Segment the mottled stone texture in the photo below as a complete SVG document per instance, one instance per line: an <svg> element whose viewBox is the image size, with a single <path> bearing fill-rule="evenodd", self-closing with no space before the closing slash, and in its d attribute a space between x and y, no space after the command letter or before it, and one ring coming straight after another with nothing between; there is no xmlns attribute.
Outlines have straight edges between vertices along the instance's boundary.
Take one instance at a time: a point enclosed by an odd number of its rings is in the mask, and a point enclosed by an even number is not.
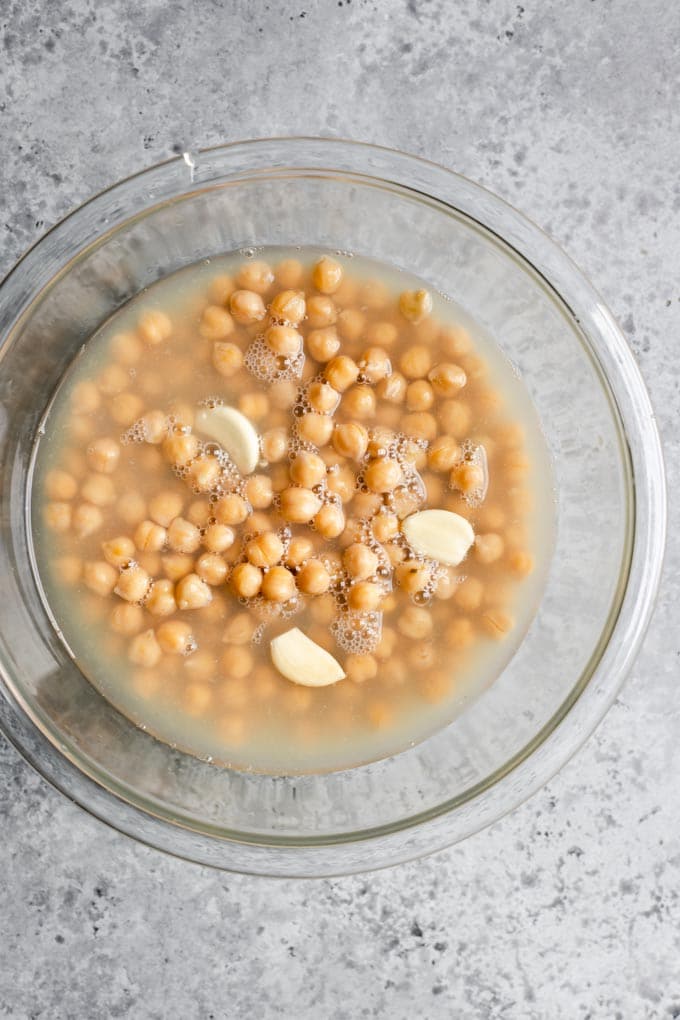
<svg viewBox="0 0 680 1020"><path fill-rule="evenodd" d="M545 789L510 817L450 852L383 873L320 883L274 882L227 876L164 857L104 828L45 785L5 742L0 747L0 1016L48 1018L290 1017L296 1020L379 1018L639 1018L680 1016L680 795L678 783L678 540L671 534L664 587L646 646L620 698L587 746ZM680 8L663 0L522 0L305 0L297 5L258 0L200 3L7 0L0 4L0 227L2 272L48 227L92 191L185 147L259 135L295 133L344 135L411 150L463 172L516 204L561 243L598 287L624 327L650 387L664 433L672 503L679 493L678 372L674 362L680 330L680 114Z"/></svg>

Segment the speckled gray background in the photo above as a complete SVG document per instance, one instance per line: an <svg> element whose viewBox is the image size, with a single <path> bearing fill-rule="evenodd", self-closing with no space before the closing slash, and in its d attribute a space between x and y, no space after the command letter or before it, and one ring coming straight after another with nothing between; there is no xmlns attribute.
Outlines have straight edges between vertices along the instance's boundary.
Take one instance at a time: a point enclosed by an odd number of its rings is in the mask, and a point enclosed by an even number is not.
<svg viewBox="0 0 680 1020"><path fill-rule="evenodd" d="M680 545L671 534L664 588L645 648L623 693L585 749L546 788L512 816L448 853L382 873L317 883L272 882L220 874L164 857L104 828L49 788L4 742L0 746L0 1016L24 1018L329 1018L636 1018L680 1016L680 785L677 606ZM347 135L420 153L475 178L520 207L562 244L599 288L626 331L649 385L664 434L672 498L678 494L680 400L676 356L680 326L680 8L663 0L506 0L302 0L296 5L256 0L199 3L0 0L0 272L50 225L93 191L181 148L256 135L295 133Z"/></svg>

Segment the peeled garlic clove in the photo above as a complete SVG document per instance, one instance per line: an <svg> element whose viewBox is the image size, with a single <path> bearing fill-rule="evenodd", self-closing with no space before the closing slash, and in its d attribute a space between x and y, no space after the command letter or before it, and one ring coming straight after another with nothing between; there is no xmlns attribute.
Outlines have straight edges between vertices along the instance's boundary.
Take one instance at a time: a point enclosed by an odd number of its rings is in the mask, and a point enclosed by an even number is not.
<svg viewBox="0 0 680 1020"><path fill-rule="evenodd" d="M271 640L270 651L273 664L286 679L303 686L316 687L327 686L345 678L346 674L335 658L328 652L310 639L298 628L293 628Z"/></svg>
<svg viewBox="0 0 680 1020"><path fill-rule="evenodd" d="M248 419L236 409L221 405L199 409L195 416L194 430L219 443L226 451L242 474L250 474L258 464L260 454L258 434Z"/></svg>
<svg viewBox="0 0 680 1020"><path fill-rule="evenodd" d="M402 522L402 531L414 551L419 554L444 564L454 566L459 564L465 557L474 540L474 532L468 521L460 515L450 511L438 509L429 509L412 514Z"/></svg>

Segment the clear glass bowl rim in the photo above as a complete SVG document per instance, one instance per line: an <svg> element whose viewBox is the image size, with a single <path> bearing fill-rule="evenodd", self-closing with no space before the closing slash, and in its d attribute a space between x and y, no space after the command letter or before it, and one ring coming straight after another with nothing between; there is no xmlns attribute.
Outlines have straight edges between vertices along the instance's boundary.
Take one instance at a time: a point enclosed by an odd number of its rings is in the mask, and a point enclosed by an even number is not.
<svg viewBox="0 0 680 1020"><path fill-rule="evenodd" d="M336 138L283 137L238 141L182 155L151 166L99 192L59 221L25 253L0 284L0 333L9 321L16 321L38 293L82 251L124 221L162 202L178 199L201 185L218 186L221 179L244 179L256 173L311 170L323 174L345 173L414 190L462 213L502 239L541 279L577 322L607 382L624 431L633 482L634 539L627 584L618 616L588 682L576 699L568 698L550 722L493 783L457 807L383 831L370 830L340 841L274 844L243 843L191 830L169 819L152 815L95 781L47 737L17 694L5 662L0 664L0 727L9 740L43 777L96 817L144 843L188 859L230 870L278 876L323 876L386 866L449 846L501 817L546 783L588 738L615 698L636 655L651 617L663 562L666 518L665 479L660 439L645 385L625 338L598 294L560 247L519 211L476 183L437 164L393 149Z"/></svg>

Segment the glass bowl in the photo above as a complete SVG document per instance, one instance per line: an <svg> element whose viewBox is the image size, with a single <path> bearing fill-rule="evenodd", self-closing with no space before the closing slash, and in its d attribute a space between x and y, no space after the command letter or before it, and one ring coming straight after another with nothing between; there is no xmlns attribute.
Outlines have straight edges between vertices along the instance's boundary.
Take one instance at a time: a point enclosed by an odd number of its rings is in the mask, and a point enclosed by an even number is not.
<svg viewBox="0 0 680 1020"><path fill-rule="evenodd" d="M624 338L598 296L565 255L522 215L480 187L440 167L398 152L340 140L274 139L232 144L168 161L129 178L92 199L56 226L30 250L0 286L0 451L2 506L0 632L0 724L9 739L43 776L93 814L138 840L197 862L239 871L284 876L329 875L384 866L450 845L503 815L544 783L585 740L615 697L648 623L661 567L665 525L664 477L659 440L646 391ZM143 288L176 269L226 251L268 245L309 245L368 255L418 274L457 302L493 336L521 374L537 407L553 461L557 500L557 539L543 598L528 634L501 677L446 729L393 758L347 771L321 775L274 777L216 768L158 742L114 710L78 671L50 622L33 576L28 518L31 450L42 415L66 366L100 323Z"/></svg>

